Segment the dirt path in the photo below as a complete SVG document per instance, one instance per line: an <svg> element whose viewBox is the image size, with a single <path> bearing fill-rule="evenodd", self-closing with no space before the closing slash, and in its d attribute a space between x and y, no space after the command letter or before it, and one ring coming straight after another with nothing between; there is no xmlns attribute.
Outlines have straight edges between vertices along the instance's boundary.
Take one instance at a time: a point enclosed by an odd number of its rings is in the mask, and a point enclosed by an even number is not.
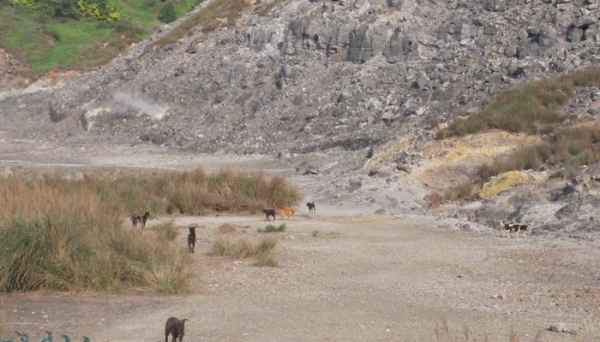
<svg viewBox="0 0 600 342"><path fill-rule="evenodd" d="M308 216L305 208L295 217L286 221L287 232L274 234L278 240L276 251L280 266L273 268L254 267L250 260L234 260L207 255L212 243L219 238L262 238L256 229L266 227L262 216L160 217L173 220L180 229L179 242L185 247L187 225L198 224L199 244L190 264L195 274L190 295L162 296L146 292L103 295L77 294L0 294L0 334L3 338L16 330L30 332L37 342L48 328L58 335L67 333L79 341L84 334L90 336L94 342L112 341L153 342L163 340L164 323L169 316L188 317L185 341L436 341L436 327L440 341L465 341L465 326L470 341L508 341L512 328L523 341L533 341L536 334L542 330L541 341L600 341L600 251L597 246L546 239L506 239L489 234L448 230L453 224L427 216L371 216L374 210L347 204L327 205L327 198L317 197L317 214ZM89 149L82 151L51 146L35 146L36 142L9 142L0 139L0 159L4 159L3 168L22 171L27 169L48 170L59 168L67 173L108 168L134 173L138 169L187 169L201 166L210 171L226 166L242 172L260 170L274 174L293 175L293 168L284 161L253 156L172 155L168 150L120 147ZM325 180L312 177L292 177L310 198ZM563 321L573 334L544 331L551 325ZM236 224L237 232L229 235L219 234L217 227L224 223ZM151 220L148 229L160 221Z"/></svg>
<svg viewBox="0 0 600 342"><path fill-rule="evenodd" d="M544 240L520 240L438 229L433 222L400 217L338 216L332 218L319 213L311 216L303 214L286 221L287 232L272 234L280 240L276 249L280 267L264 268L252 266L250 261L214 257L207 255L213 241L224 236L230 238L264 236L256 231L266 225L260 216L181 217L174 220L181 229L179 240L185 245L185 226L197 222L200 242L190 265L196 273L191 294L180 296L159 296L151 294L89 295L1 295L0 300L4 331L25 330L41 334L47 328L80 336L87 334L95 341L158 341L162 339L164 321L173 315L192 319L186 327L186 341L434 341L437 326L441 341L450 341L443 325L447 322L452 339L464 340L464 326L468 327L472 341L483 341L486 333L491 341L507 341L512 328L518 333L522 341L533 341L535 334L558 322L565 322L576 334L544 332L542 341L600 341L600 251L590 246ZM221 223L231 223L238 227L234 234L220 235L217 228Z"/></svg>

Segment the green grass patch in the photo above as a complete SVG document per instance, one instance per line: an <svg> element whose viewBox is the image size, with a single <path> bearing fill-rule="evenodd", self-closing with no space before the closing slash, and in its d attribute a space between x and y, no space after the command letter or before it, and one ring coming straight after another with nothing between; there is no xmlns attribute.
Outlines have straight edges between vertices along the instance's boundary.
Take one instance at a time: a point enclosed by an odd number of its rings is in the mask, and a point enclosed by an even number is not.
<svg viewBox="0 0 600 342"><path fill-rule="evenodd" d="M246 238L234 239L220 239L214 242L210 253L215 256L225 256L237 259L255 258L254 266L265 266L274 267L278 264L273 252L273 251L278 241L272 238L266 238L262 239L258 242L252 242Z"/></svg>
<svg viewBox="0 0 600 342"><path fill-rule="evenodd" d="M165 1L151 0L110 0L107 5L117 9L120 15L119 21L100 21L83 17L79 20L58 18L20 6L0 5L0 46L30 66L31 76L35 78L51 70L87 70L107 62L125 50L131 44L146 38L162 24L157 18L160 9L167 2L173 5L177 19L196 7L202 0L169 0Z"/></svg>
<svg viewBox="0 0 600 342"><path fill-rule="evenodd" d="M242 13L248 6L244 0L213 0L212 2L197 12L188 17L177 26L157 40L153 44L149 44L146 49L146 53L154 47L161 48L176 42L183 37L191 32L192 29L198 25L202 24L202 28L203 32L210 32L220 27L233 27Z"/></svg>
<svg viewBox="0 0 600 342"><path fill-rule="evenodd" d="M282 224L277 227L273 225L270 224L266 226L264 230L260 229L258 229L258 232L270 233L279 232L284 232L286 229L286 225L284 224Z"/></svg>
<svg viewBox="0 0 600 342"><path fill-rule="evenodd" d="M600 68L585 69L563 76L531 82L502 92L495 98L493 102L481 111L470 116L463 120L455 120L445 129L438 132L437 137L441 139L453 136L461 136L478 133L491 128L495 128L517 133L522 132L533 134L550 131L554 125L563 122L567 117L560 112L564 105L573 95L576 87L600 86Z"/></svg>
<svg viewBox="0 0 600 342"><path fill-rule="evenodd" d="M596 124L590 124L570 127L557 128L554 133L541 143L534 145L525 147L514 153L500 158L493 163L482 167L479 173L479 177L483 182L495 175L508 171L532 169L537 171L542 165L555 166L561 166L565 168L565 176L571 177L575 175L580 166L593 164L600 161L600 149L597 147L600 142L600 125Z"/></svg>

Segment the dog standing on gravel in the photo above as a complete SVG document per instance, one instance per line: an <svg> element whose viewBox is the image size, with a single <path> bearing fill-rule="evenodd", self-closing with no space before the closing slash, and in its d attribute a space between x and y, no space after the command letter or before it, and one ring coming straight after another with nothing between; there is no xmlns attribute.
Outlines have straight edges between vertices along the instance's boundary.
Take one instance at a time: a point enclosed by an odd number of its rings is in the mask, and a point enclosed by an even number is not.
<svg viewBox="0 0 600 342"><path fill-rule="evenodd" d="M165 327L165 342L168 342L168 337L170 333L172 337L172 342L176 342L177 338L179 342L183 342L185 320L186 322L187 319L180 320L175 317L170 317L167 321Z"/></svg>
<svg viewBox="0 0 600 342"><path fill-rule="evenodd" d="M316 213L316 209L314 201L312 202L307 202L306 205L308 207L309 213Z"/></svg>
<svg viewBox="0 0 600 342"><path fill-rule="evenodd" d="M196 238L195 227L189 227L188 242L188 247L191 253L193 254L194 252L196 242Z"/></svg>
<svg viewBox="0 0 600 342"><path fill-rule="evenodd" d="M288 219L295 215L295 209L291 208L283 208L279 210L278 209L278 214L283 218L287 216L288 218Z"/></svg>
<svg viewBox="0 0 600 342"><path fill-rule="evenodd" d="M275 222L276 218L276 213L275 209L263 209L262 211L266 216L265 221L270 221L270 218L268 217L272 216Z"/></svg>
<svg viewBox="0 0 600 342"><path fill-rule="evenodd" d="M524 237L526 237L525 233L528 229L528 225L527 224L507 223L509 222L500 221L500 223L502 227L506 233L507 238L511 238L510 233L515 232L516 234L516 238L520 237L519 236L520 231Z"/></svg>

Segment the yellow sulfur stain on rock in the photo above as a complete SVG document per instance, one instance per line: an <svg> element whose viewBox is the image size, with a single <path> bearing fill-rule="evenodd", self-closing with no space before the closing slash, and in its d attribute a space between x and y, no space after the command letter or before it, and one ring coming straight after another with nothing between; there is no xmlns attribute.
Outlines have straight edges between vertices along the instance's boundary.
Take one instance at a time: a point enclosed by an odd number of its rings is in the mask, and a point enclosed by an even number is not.
<svg viewBox="0 0 600 342"><path fill-rule="evenodd" d="M440 165L460 162L469 159L476 159L485 158L502 155L513 151L521 146L528 145L538 141L538 138L530 136L513 134L501 131L494 131L480 134L465 136L467 137L452 139L451 146L447 154L434 159L432 163Z"/></svg>
<svg viewBox="0 0 600 342"><path fill-rule="evenodd" d="M486 198L494 196L511 187L518 184L526 183L535 181L535 177L525 172L519 171L510 171L498 175L492 178L487 182L483 186L480 194L482 198Z"/></svg>

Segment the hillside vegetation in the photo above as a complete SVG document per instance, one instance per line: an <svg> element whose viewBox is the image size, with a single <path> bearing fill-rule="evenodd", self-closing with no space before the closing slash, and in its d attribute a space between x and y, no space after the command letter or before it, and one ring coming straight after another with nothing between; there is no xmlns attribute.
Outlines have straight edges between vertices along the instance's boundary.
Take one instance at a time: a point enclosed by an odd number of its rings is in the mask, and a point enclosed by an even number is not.
<svg viewBox="0 0 600 342"><path fill-rule="evenodd" d="M511 154L500 157L490 164L484 165L479 171L479 178L477 182L481 185L492 177L508 171L548 168L563 168L565 176L573 177L580 166L593 164L600 161L600 125L594 121L585 121L575 122L563 112L563 108L574 95L577 88L584 87L600 87L600 68L589 68L561 76L534 81L502 92L484 109L466 118L455 119L448 127L438 132L437 139L478 133L491 129L499 129L515 133L524 133L532 135L539 135L542 139L540 143L525 145ZM466 195L461 197L469 197L472 192L468 191Z"/></svg>
<svg viewBox="0 0 600 342"><path fill-rule="evenodd" d="M32 78L51 70L90 69L106 62L124 50L131 44L147 37L161 24L171 22L193 9L202 0L63 0L59 1L39 0L5 0L0 2L0 47L12 54L30 66Z"/></svg>

